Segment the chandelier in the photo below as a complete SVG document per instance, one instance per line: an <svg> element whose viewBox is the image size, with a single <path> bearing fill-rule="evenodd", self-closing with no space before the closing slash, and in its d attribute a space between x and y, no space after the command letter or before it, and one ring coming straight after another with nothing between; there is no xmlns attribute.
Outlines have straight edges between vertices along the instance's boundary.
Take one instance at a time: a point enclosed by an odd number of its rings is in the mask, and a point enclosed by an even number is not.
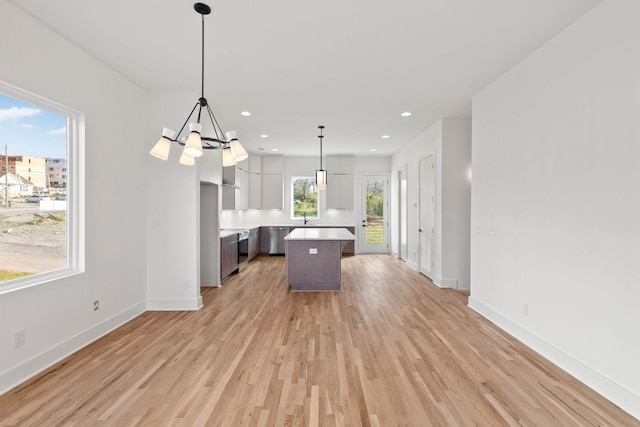
<svg viewBox="0 0 640 427"><path fill-rule="evenodd" d="M165 127L162 132L162 136L150 152L151 155L166 161L169 156L171 143L175 142L184 147L178 163L191 166L195 164L195 158L202 156L204 149L223 149L223 167L232 166L239 162L248 158L248 154L237 139L237 132L233 131L223 132L214 115L204 94L204 17L212 12L210 7L203 3L194 3L194 9L202 18L201 82L201 95L177 134L174 130ZM205 117L209 118L213 128L213 136L201 136L202 127L200 123L203 112ZM189 123L189 137L180 136ZM188 123L197 110L197 121Z"/></svg>

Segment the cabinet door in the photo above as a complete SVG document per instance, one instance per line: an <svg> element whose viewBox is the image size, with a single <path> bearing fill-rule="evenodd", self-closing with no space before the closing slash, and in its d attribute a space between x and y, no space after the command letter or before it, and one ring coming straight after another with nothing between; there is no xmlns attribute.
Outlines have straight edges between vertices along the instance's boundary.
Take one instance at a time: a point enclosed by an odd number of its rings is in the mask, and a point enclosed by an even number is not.
<svg viewBox="0 0 640 427"><path fill-rule="evenodd" d="M262 174L262 209L276 209L283 210L283 175L270 175Z"/></svg>
<svg viewBox="0 0 640 427"><path fill-rule="evenodd" d="M259 174L250 173L249 178L249 209L261 209L262 207L261 187L262 181L261 175Z"/></svg>
<svg viewBox="0 0 640 427"><path fill-rule="evenodd" d="M284 171L284 160L282 156L266 156L262 158L262 165L261 174L277 174L282 175Z"/></svg>
<svg viewBox="0 0 640 427"><path fill-rule="evenodd" d="M231 236L221 240L221 279L225 278L238 268L238 245L236 236Z"/></svg>
<svg viewBox="0 0 640 427"><path fill-rule="evenodd" d="M326 196L326 209L341 209L341 205L340 200L341 196L340 181L341 175L328 175L327 179Z"/></svg>
<svg viewBox="0 0 640 427"><path fill-rule="evenodd" d="M328 178L326 193L326 197L327 209L353 210L353 175L329 175Z"/></svg>
<svg viewBox="0 0 640 427"><path fill-rule="evenodd" d="M340 175L340 203L341 209L348 210L353 210L353 197L354 193L353 190L354 182L353 175Z"/></svg>
<svg viewBox="0 0 640 427"><path fill-rule="evenodd" d="M260 253L260 236L259 229L258 228L250 230L248 246L248 259L250 260L256 256Z"/></svg>
<svg viewBox="0 0 640 427"><path fill-rule="evenodd" d="M249 174L246 170L238 169L236 172L236 185L240 188L236 192L236 200L235 209L249 209Z"/></svg>
<svg viewBox="0 0 640 427"><path fill-rule="evenodd" d="M349 156L327 156L325 159L326 168L328 174L353 174L354 166L354 158Z"/></svg>
<svg viewBox="0 0 640 427"><path fill-rule="evenodd" d="M249 159L249 170L250 174L258 174L262 173L262 158L258 156L250 156Z"/></svg>
<svg viewBox="0 0 640 427"><path fill-rule="evenodd" d="M236 191L233 187L222 187L222 210L231 210L235 209Z"/></svg>

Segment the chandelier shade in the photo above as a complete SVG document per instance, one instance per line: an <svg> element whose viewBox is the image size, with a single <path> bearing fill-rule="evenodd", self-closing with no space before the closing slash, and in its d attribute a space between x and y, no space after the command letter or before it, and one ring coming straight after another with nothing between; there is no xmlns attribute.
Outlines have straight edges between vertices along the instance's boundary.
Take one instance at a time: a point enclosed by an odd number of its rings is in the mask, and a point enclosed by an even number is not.
<svg viewBox="0 0 640 427"><path fill-rule="evenodd" d="M179 163L185 165L195 165L195 158L202 156L204 151L210 149L223 149L223 167L232 166L239 162L248 158L248 154L239 142L235 131L230 131L225 134L216 119L207 100L204 96L204 55L205 51L204 42L204 17L212 12L210 7L203 3L194 3L194 10L202 17L201 60L201 95L180 129L177 133L169 128L164 128L160 139L151 150L150 154L162 160L168 160L172 142L184 146ZM211 135L202 135L201 119L204 111L204 119L209 118L213 130ZM185 142L185 137L180 135L189 123L189 134ZM197 110L197 121L190 121ZM229 154L225 154L228 150Z"/></svg>
<svg viewBox="0 0 640 427"><path fill-rule="evenodd" d="M163 129L162 136L150 152L150 154L158 158L166 161L169 155L172 139L175 135L174 131L170 129L165 127Z"/></svg>
<svg viewBox="0 0 640 427"><path fill-rule="evenodd" d="M237 162L234 160L231 148L227 148L223 149L223 167L226 167L235 166Z"/></svg>
<svg viewBox="0 0 640 427"><path fill-rule="evenodd" d="M322 169L322 145L324 136L322 134L324 127L323 125L317 126L320 130L319 141L320 139L320 169L316 171L316 185L318 190L325 190L327 183L327 171Z"/></svg>

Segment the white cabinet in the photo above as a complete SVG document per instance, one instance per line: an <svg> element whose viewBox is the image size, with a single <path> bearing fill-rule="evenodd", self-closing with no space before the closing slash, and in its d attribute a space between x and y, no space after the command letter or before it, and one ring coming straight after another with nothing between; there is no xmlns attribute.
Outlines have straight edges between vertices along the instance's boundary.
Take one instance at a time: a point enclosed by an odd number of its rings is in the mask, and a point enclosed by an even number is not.
<svg viewBox="0 0 640 427"><path fill-rule="evenodd" d="M247 209L249 206L249 183L248 162L242 162L233 167L227 167L223 169L223 187L222 209L226 210L241 209Z"/></svg>
<svg viewBox="0 0 640 427"><path fill-rule="evenodd" d="M235 209L249 209L249 201L250 193L249 184L250 186L249 178L249 174L247 170L241 169L236 166L237 170L236 171L236 186L240 188L235 189L236 193L236 205Z"/></svg>
<svg viewBox="0 0 640 427"><path fill-rule="evenodd" d="M262 174L262 209L276 209L283 210L283 174Z"/></svg>
<svg viewBox="0 0 640 427"><path fill-rule="evenodd" d="M222 209L283 209L284 181L284 158L280 156L250 156L248 160L239 163L234 167L228 167L223 169L223 198Z"/></svg>
<svg viewBox="0 0 640 427"><path fill-rule="evenodd" d="M252 174L261 174L262 172L262 157L256 156L250 156L249 159L249 173Z"/></svg>
<svg viewBox="0 0 640 427"><path fill-rule="evenodd" d="M264 174L278 174L282 175L284 171L284 156L262 156L261 173Z"/></svg>
<svg viewBox="0 0 640 427"><path fill-rule="evenodd" d="M354 181L353 177L354 163L354 158L345 156L326 156L327 177L326 198L327 209L353 210Z"/></svg>
<svg viewBox="0 0 640 427"><path fill-rule="evenodd" d="M353 195L354 193L353 188L354 182L353 175L328 175L326 191L326 199L327 209L349 210L353 210Z"/></svg>
<svg viewBox="0 0 640 427"><path fill-rule="evenodd" d="M326 168L328 175L335 174L353 174L354 168L354 158L347 156L327 156L325 159Z"/></svg>
<svg viewBox="0 0 640 427"><path fill-rule="evenodd" d="M280 156L263 156L261 164L261 178L262 183L261 190L261 209L277 209L282 210L284 202L284 157Z"/></svg>
<svg viewBox="0 0 640 427"><path fill-rule="evenodd" d="M249 173L249 209L262 209L262 176L259 174Z"/></svg>
<svg viewBox="0 0 640 427"><path fill-rule="evenodd" d="M262 209L262 179L261 175L262 167L262 158L258 156L249 156L249 181L248 190L249 194L248 209Z"/></svg>

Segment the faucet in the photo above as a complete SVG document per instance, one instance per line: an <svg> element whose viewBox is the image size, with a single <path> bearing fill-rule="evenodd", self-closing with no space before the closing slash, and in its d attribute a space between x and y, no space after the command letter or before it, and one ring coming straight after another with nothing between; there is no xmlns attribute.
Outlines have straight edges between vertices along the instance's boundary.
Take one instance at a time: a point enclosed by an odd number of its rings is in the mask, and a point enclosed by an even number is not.
<svg viewBox="0 0 640 427"><path fill-rule="evenodd" d="M306 216L306 212L303 212L304 224L305 225L306 225L308 221Z"/></svg>

